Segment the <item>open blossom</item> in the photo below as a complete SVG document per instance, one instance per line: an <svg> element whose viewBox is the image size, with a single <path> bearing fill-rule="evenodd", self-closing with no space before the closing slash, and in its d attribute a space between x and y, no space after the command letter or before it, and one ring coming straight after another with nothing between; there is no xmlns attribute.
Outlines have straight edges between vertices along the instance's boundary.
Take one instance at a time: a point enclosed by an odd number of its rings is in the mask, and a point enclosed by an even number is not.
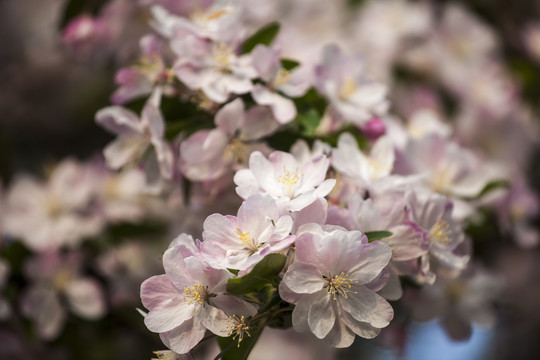
<svg viewBox="0 0 540 360"><path fill-rule="evenodd" d="M270 196L257 194L248 198L239 208L237 217L217 214L210 215L204 222L203 240L201 247L202 253L210 264L217 268L247 270L251 268L261 260L266 254L282 251L289 247L296 238L290 234L294 220L288 215L280 216L278 206Z"/></svg>
<svg viewBox="0 0 540 360"><path fill-rule="evenodd" d="M310 85L310 75L307 67L298 67L290 71L287 70L282 67L278 51L259 44L252 50L253 64L258 73L258 76L264 81L266 86L260 84L256 84L251 92L254 101L260 105L266 105L270 107L277 121L283 124L290 122L296 117L296 108L293 101L279 93L282 93L292 98L301 96L305 93Z"/></svg>
<svg viewBox="0 0 540 360"><path fill-rule="evenodd" d="M171 85L173 77L172 70L166 66L162 46L159 39L154 35L146 35L139 41L142 54L141 58L135 65L120 69L116 74L115 80L119 87L115 91L111 97L112 104L122 104L134 99L149 95L159 86L167 93L172 91Z"/></svg>
<svg viewBox="0 0 540 360"><path fill-rule="evenodd" d="M86 237L94 236L102 230L103 222L95 213L90 210L90 204L94 197L95 178L90 168L83 165L72 159L67 159L56 166L46 182L39 181L33 177L27 176L17 178L7 192L5 201L4 232L18 238L29 248L36 251L66 246L75 247Z"/></svg>
<svg viewBox="0 0 540 360"><path fill-rule="evenodd" d="M245 199L254 194L260 193L267 194L274 198L282 210L298 211L307 206L317 199L328 195L335 184L335 179L325 179L329 161L323 154L313 158L305 164L300 164L291 154L275 150L267 159L259 152L252 153L249 160L249 169L242 169L235 174L234 181L237 186L236 191L241 197Z"/></svg>
<svg viewBox="0 0 540 360"><path fill-rule="evenodd" d="M429 254L424 255L419 263L423 268L421 272L423 274L418 277L418 281L431 283L435 280L429 264L434 260L439 265L445 268L458 271L464 270L470 259L470 254L460 252L462 244L464 244L465 238L462 228L458 222L452 218L453 204L446 197L436 194L415 191L410 193L407 200L410 210L410 223L416 226L422 231L429 241Z"/></svg>
<svg viewBox="0 0 540 360"><path fill-rule="evenodd" d="M98 282L91 278L83 275L81 271L81 257L79 253L72 253L63 254L57 251L48 251L39 254L26 263L25 271L27 276L31 281L29 288L24 292L21 305L23 314L31 319L38 334L43 339L52 340L59 334L66 320L66 307L75 314L87 320L93 320L101 318L105 314L106 305L102 290Z"/></svg>
<svg viewBox="0 0 540 360"><path fill-rule="evenodd" d="M225 294L227 281L233 274L226 270L213 268L195 254L190 256L191 250L184 244L188 239L184 237L177 240L163 255L163 263L165 270L165 274L152 277L143 282L141 286L141 297L143 304L149 311L144 320L149 330L159 333L163 343L173 351L183 354L191 350L204 336L207 329L217 335L227 337L230 333L229 327L232 315L249 316L256 314L256 307L233 296Z"/></svg>
<svg viewBox="0 0 540 360"><path fill-rule="evenodd" d="M376 293L386 283L388 274L385 269L391 257L392 252L386 244L376 242L369 244L364 234L359 231L347 231L342 228L334 228L326 231L318 224L308 224L301 228L296 241L296 260L288 269L280 286L280 294L284 300L296 304L292 317L293 327L300 332L310 331L317 337L336 347L347 347L351 345L356 334L365 338L372 338L378 335L380 329L387 326L393 317L393 311L389 303Z"/></svg>
<svg viewBox="0 0 540 360"><path fill-rule="evenodd" d="M341 174L355 181L359 186L366 187L373 182L389 175L392 171L395 157L393 144L388 136L381 136L375 143L371 149L369 155L365 154L359 149L356 141L352 135L348 133L343 133L338 140L338 147L332 151L332 166Z"/></svg>
<svg viewBox="0 0 540 360"><path fill-rule="evenodd" d="M385 98L387 90L385 85L372 80L367 76L365 67L361 59L347 59L336 45L328 45L323 50L323 58L321 64L317 66L315 70L316 76L315 84L319 92L327 97L331 106L344 120L361 126L374 116L383 114L388 106Z"/></svg>
<svg viewBox="0 0 540 360"><path fill-rule="evenodd" d="M180 169L187 178L194 181L214 180L222 176L233 166L247 163L250 153L255 150L265 150L265 144L257 141L275 131L279 125L267 108L256 106L246 110L242 100L238 98L223 106L215 115L216 129L198 131L180 143Z"/></svg>
<svg viewBox="0 0 540 360"><path fill-rule="evenodd" d="M160 92L156 90L145 104L140 119L134 112L119 106L111 106L100 110L96 115L96 122L107 130L119 136L105 148L104 155L108 166L115 170L123 167L131 163L141 161L148 148L152 150L145 164L157 163L160 175L166 179L172 179L173 155L171 148L164 139L165 124L159 109ZM156 175L146 173L150 179Z"/></svg>

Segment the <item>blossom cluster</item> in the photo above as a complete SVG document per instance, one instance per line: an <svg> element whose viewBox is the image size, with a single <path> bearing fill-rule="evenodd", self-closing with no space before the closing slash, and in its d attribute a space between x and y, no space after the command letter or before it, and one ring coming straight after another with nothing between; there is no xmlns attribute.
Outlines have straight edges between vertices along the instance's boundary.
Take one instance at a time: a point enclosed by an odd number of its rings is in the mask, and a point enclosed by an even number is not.
<svg viewBox="0 0 540 360"><path fill-rule="evenodd" d="M539 130L526 103L520 101L519 87L500 56L499 44L491 29L459 5L447 4L437 20L431 4L401 0L369 1L352 11L344 0L322 6L306 0L287 4L286 0L257 4L247 1L113 1L97 15L83 14L69 22L63 31L63 44L72 54L84 57L101 50L119 62L111 104L95 113L95 122L112 137L99 158L84 163L69 157L48 170L45 181L28 175L16 177L0 194L0 251L22 245L27 253L23 264L0 257L0 322L19 315L31 321L35 334L48 341L58 339L71 314L94 322L123 305L138 307L148 330L159 335L167 350L155 351L159 359L195 353L215 336L224 359L246 359L265 328L294 329L334 348L349 348L357 337L402 344L391 337L411 320L439 318L450 338L467 339L473 323L489 327L497 321L493 306L506 285L478 257L474 228L497 225L497 232L511 238L524 250L537 246L540 236L532 224L540 209L525 173ZM11 281L17 281L20 272L24 278L14 306L3 293L14 299ZM315 23L298 27L300 15L309 8ZM129 63L121 56L126 53L137 53L138 60ZM126 225L138 235L117 236ZM145 26L128 19L142 12ZM348 10L355 21L338 25Z"/></svg>

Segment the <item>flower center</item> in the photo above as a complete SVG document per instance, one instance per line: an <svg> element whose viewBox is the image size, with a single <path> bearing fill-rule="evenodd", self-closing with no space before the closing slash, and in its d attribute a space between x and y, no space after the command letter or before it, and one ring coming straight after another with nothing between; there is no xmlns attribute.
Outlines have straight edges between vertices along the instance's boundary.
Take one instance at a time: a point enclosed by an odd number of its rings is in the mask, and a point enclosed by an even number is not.
<svg viewBox="0 0 540 360"><path fill-rule="evenodd" d="M238 236L238 238L241 242L241 244L253 254L254 253L258 251L258 249L263 245L257 243L249 236L249 232L242 232L240 228L236 228L235 232Z"/></svg>
<svg viewBox="0 0 540 360"><path fill-rule="evenodd" d="M156 351L152 352L158 357L156 358L152 358L152 360L176 360L178 359L178 355L172 351L168 350L159 350L161 351Z"/></svg>
<svg viewBox="0 0 540 360"><path fill-rule="evenodd" d="M226 325L229 330L229 336L234 334L233 339L234 340L238 339L238 346L239 348L241 343L245 335L251 336L249 332L250 328L247 324L244 316L238 317L237 314L229 317L227 321L231 323L231 325Z"/></svg>
<svg viewBox="0 0 540 360"><path fill-rule="evenodd" d="M341 90L339 96L342 100L346 100L347 99L356 91L357 85L356 81L353 79L349 77L347 77L344 82L341 88Z"/></svg>
<svg viewBox="0 0 540 360"><path fill-rule="evenodd" d="M279 70L275 78L274 82L274 86L277 87L278 87L285 84L289 82L291 78L291 75L289 71L283 68Z"/></svg>
<svg viewBox="0 0 540 360"><path fill-rule="evenodd" d="M346 299L349 299L347 294L353 290L351 290L352 284L358 284L358 281L353 280L349 279L349 276L354 276L354 274L350 275L343 272L339 273L341 274L330 277L322 276L326 283L324 287L328 289L327 293L333 296L333 300L336 301L338 296L342 296ZM355 294L358 292L352 292Z"/></svg>
<svg viewBox="0 0 540 360"><path fill-rule="evenodd" d="M451 241L450 235L451 235L450 225L443 219L439 219L431 229L429 233L429 237L438 243L447 246Z"/></svg>
<svg viewBox="0 0 540 360"><path fill-rule="evenodd" d="M197 284L192 287L185 287L184 290L184 298L183 296L184 301L188 301L188 304L193 304L196 302L202 305L208 300L209 296L208 290L208 286L204 286L200 284Z"/></svg>
<svg viewBox="0 0 540 360"><path fill-rule="evenodd" d="M298 166L293 173L285 168L284 169L283 174L282 176L278 176L277 180L285 186L287 190L286 189L287 196L292 197L293 193L294 193L293 189L296 184L300 181L301 177L302 176L298 174Z"/></svg>
<svg viewBox="0 0 540 360"><path fill-rule="evenodd" d="M231 58L234 54L233 50L226 44L224 43L219 43L214 47L213 56L214 60L217 62L217 66L223 71L227 69L229 67L230 61Z"/></svg>

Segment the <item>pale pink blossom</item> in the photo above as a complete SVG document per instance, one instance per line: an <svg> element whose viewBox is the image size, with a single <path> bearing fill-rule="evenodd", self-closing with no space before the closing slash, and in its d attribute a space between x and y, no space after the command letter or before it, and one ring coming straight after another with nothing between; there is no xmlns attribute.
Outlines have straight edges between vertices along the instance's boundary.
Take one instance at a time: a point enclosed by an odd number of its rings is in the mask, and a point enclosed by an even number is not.
<svg viewBox="0 0 540 360"><path fill-rule="evenodd" d="M295 241L295 236L289 235L292 229L293 221L290 215L280 216L279 209L275 201L268 195L255 194L250 197L240 206L237 216L224 216L220 214L212 214L204 222L203 240L201 247L203 256L213 267L226 269L230 268L245 271L250 269L268 254L286 250Z"/></svg>
<svg viewBox="0 0 540 360"><path fill-rule="evenodd" d="M106 313L106 305L102 290L98 282L90 277L84 276L81 272L81 257L79 253L72 253L63 254L57 251L49 251L41 253L26 263L25 271L27 276L31 281L30 287L24 292L21 305L23 314L31 319L39 336L46 340L52 340L58 336L66 320L66 309L86 320L95 320L101 318Z"/></svg>
<svg viewBox="0 0 540 360"><path fill-rule="evenodd" d="M345 57L337 46L330 45L323 48L323 56L321 64L316 67L315 71L316 77L315 84L319 92L328 98L330 104L333 108L344 120L361 126L374 116L384 114L388 105L385 97L387 91L386 86L369 78L362 60L360 59L350 59Z"/></svg>
<svg viewBox="0 0 540 360"><path fill-rule="evenodd" d="M132 111L119 106L112 106L99 110L96 115L96 122L107 130L119 136L104 149L104 155L108 166L115 170L119 169L129 164L142 161L147 150L152 150L146 159L146 164L156 162L159 168L158 172L164 179L171 179L173 175L173 153L168 143L164 140L165 122L159 109L160 97L160 91L155 91L145 104L140 118ZM155 178L155 174L146 173L149 178Z"/></svg>
<svg viewBox="0 0 540 360"><path fill-rule="evenodd" d="M353 180L363 187L366 187L375 181L390 175L393 169L395 156L394 147L389 137L385 136L380 137L373 145L369 154L366 154L360 150L354 137L348 133L343 133L338 140L338 147L332 151L332 166L341 174Z"/></svg>
<svg viewBox="0 0 540 360"><path fill-rule="evenodd" d="M254 306L230 295L225 294L227 281L233 274L226 270L214 269L197 256L186 256L186 247L180 244L176 244L169 248L163 255L163 263L165 270L165 274L152 277L143 282L141 286L141 297L143 304L149 311L145 317L144 321L149 330L160 334L161 339L165 345L175 352L183 354L189 352L204 336L207 329L217 335L225 337L229 335L230 315L254 315L256 311Z"/></svg>
<svg viewBox="0 0 540 360"><path fill-rule="evenodd" d="M311 84L309 68L300 66L290 71L283 68L280 59L280 51L259 44L252 50L253 65L257 72L259 77L264 81L266 86L260 84L256 84L251 92L254 101L260 105L266 105L270 107L277 121L283 124L290 122L296 117L296 108L293 101L287 97L294 98L302 96L308 89Z"/></svg>
<svg viewBox="0 0 540 360"><path fill-rule="evenodd" d="M222 107L215 115L216 129L198 131L180 143L180 169L187 178L194 181L214 180L224 175L227 171L246 164L251 153L256 150L269 151L262 142L256 141L275 131L279 125L275 120L268 109L258 106L252 107L246 111L243 101L239 98Z"/></svg>
<svg viewBox="0 0 540 360"><path fill-rule="evenodd" d="M306 163L300 164L291 154L275 150L267 159L259 152L252 153L249 160L249 169L242 169L235 174L234 181L237 186L236 191L241 197L245 199L254 194L260 193L267 194L274 198L282 210L298 211L307 206L317 199L326 196L332 189L335 184L335 179L325 179L329 161L325 155L316 156Z"/></svg>
<svg viewBox="0 0 540 360"><path fill-rule="evenodd" d="M380 242L368 243L367 238L359 231L347 231L341 228L335 228L325 231L320 225L312 224L301 227L296 243L296 260L288 269L280 285L280 294L285 300L295 304L292 319L295 330L302 332L310 331L318 338L336 347L347 347L351 345L356 334L365 338L372 338L378 335L380 329L388 325L393 316L392 307L380 296L375 293L386 284L388 274L386 268L391 256L391 250L387 245Z"/></svg>

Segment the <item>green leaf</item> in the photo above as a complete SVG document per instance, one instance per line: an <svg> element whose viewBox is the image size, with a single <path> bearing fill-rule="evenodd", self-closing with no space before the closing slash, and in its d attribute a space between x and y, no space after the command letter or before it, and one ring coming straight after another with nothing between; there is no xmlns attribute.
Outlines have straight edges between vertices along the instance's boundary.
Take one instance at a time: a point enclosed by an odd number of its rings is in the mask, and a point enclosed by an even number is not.
<svg viewBox="0 0 540 360"><path fill-rule="evenodd" d="M229 279L227 283L227 290L230 294L237 295L241 295L259 291L268 284L272 283L276 275L278 275L286 263L286 256L279 254L269 254L262 259L249 273L241 277Z"/></svg>
<svg viewBox="0 0 540 360"><path fill-rule="evenodd" d="M242 53L248 53L252 51L258 44L270 45L278 33L280 28L279 23L273 22L260 29L253 35L244 42L242 49Z"/></svg>
<svg viewBox="0 0 540 360"><path fill-rule="evenodd" d="M221 337L217 337L218 344L222 352L216 359L231 360L243 360L247 359L250 353L262 332L264 328L264 323L263 326L259 326L254 329L254 331L250 332L250 336L244 335L242 342L240 342L238 347L238 338L233 340L233 335L227 338Z"/></svg>
<svg viewBox="0 0 540 360"><path fill-rule="evenodd" d="M509 182L506 180L495 180L486 184L482 190L480 192L476 198L480 198L493 191L497 189L506 188L510 186Z"/></svg>
<svg viewBox="0 0 540 360"><path fill-rule="evenodd" d="M281 59L281 64L284 69L289 71L299 66L300 64L300 63L294 60L290 59Z"/></svg>
<svg viewBox="0 0 540 360"><path fill-rule="evenodd" d="M369 242L377 241L378 240L389 237L393 235L393 233L388 231L372 231L370 232L366 232L365 234L367 237Z"/></svg>
<svg viewBox="0 0 540 360"><path fill-rule="evenodd" d="M304 135L311 136L315 135L315 132L321 121L321 117L316 110L312 108L305 113L297 115L299 120L304 129Z"/></svg>

